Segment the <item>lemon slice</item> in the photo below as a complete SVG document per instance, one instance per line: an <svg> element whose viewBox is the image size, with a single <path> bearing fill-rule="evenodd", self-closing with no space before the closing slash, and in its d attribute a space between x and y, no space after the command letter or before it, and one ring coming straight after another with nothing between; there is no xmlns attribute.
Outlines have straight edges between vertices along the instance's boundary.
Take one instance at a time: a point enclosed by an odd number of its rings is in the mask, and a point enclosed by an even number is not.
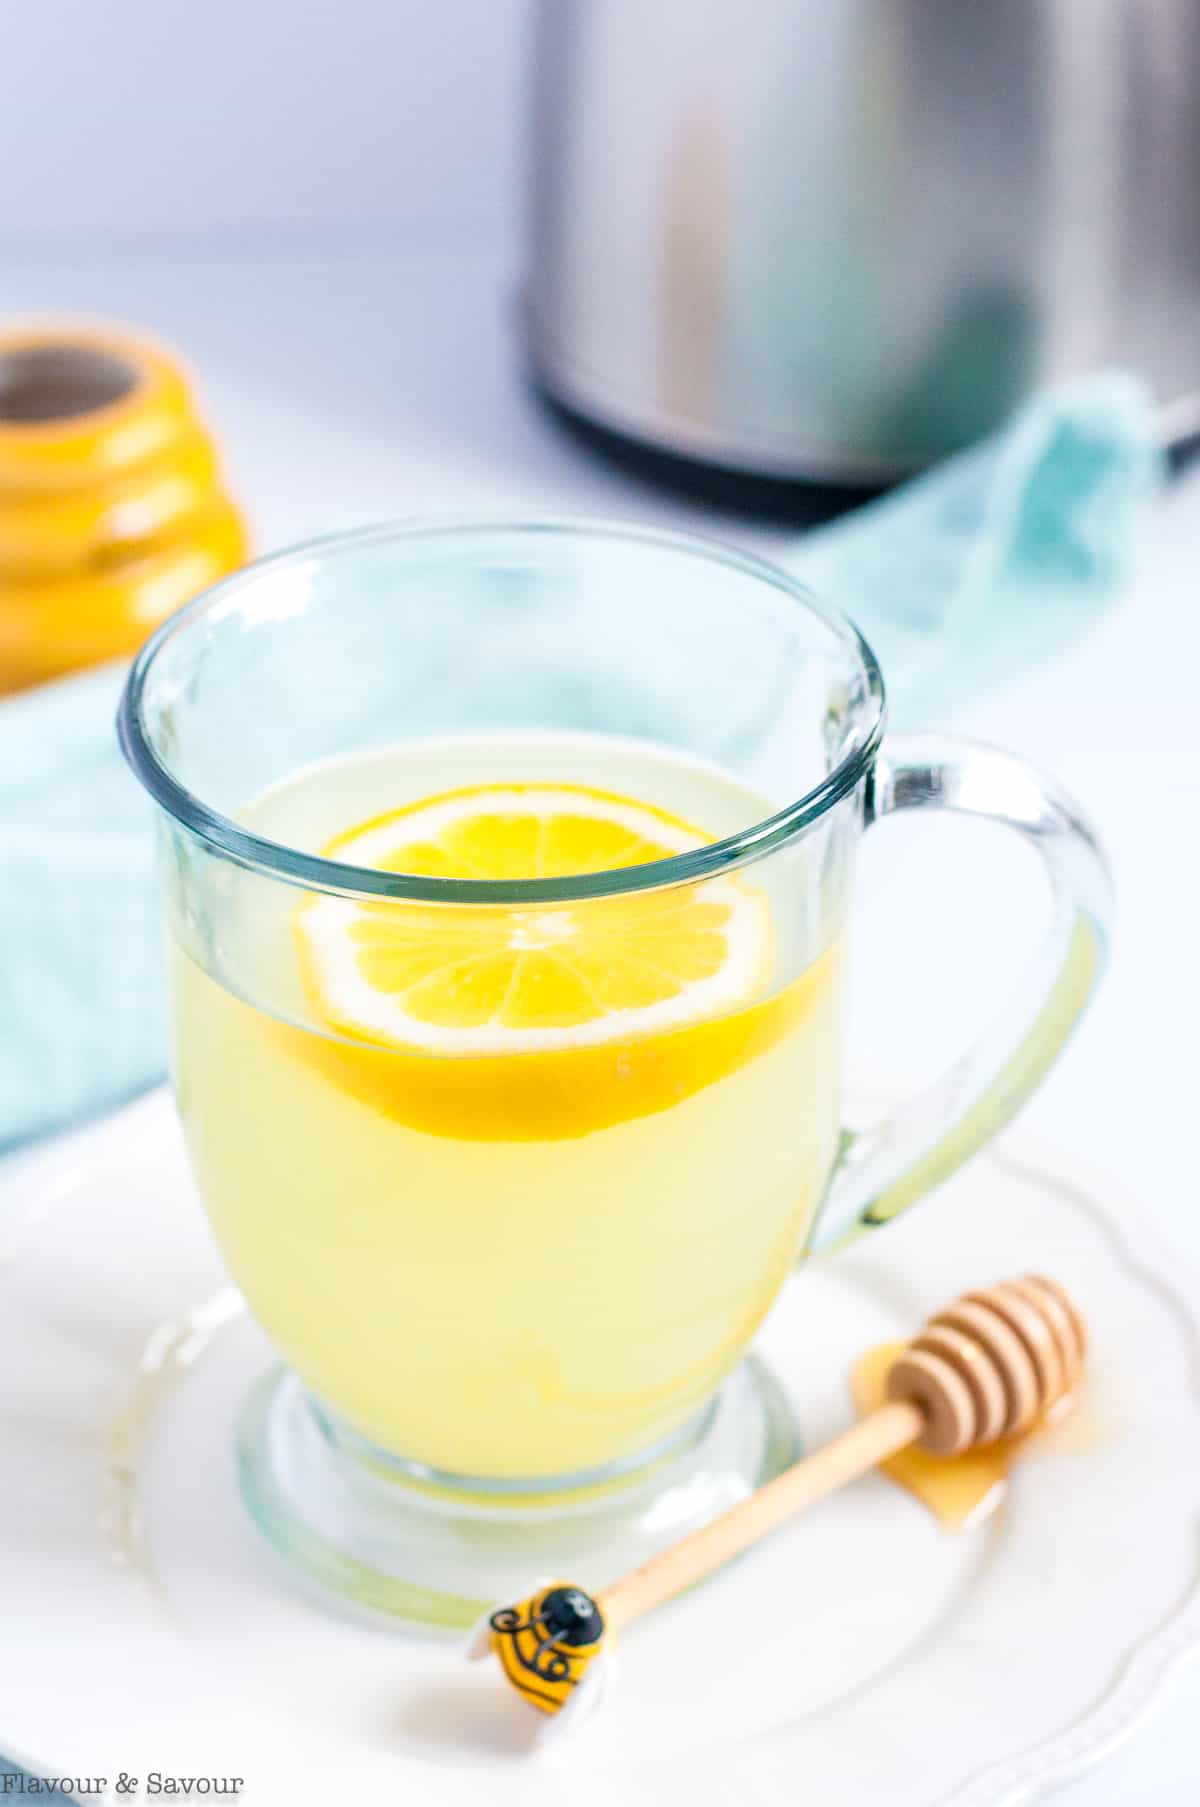
<svg viewBox="0 0 1200 1807"><path fill-rule="evenodd" d="M658 1036L739 1008L762 985L770 959L770 924L765 898L738 880L719 879L662 890L541 907L467 906L309 897L297 911L296 926L306 984L324 1021L355 1039L404 1050L448 1056L546 1052ZM696 849L712 837L657 809L604 791L566 784L477 786L449 792L377 818L339 836L324 850L327 857L372 868L450 879L560 878L643 863Z"/></svg>

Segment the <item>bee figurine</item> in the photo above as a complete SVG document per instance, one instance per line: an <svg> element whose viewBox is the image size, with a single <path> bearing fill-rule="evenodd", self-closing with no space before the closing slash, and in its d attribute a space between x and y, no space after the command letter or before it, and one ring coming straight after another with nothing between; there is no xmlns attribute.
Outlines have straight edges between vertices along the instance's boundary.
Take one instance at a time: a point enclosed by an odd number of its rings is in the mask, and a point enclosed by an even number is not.
<svg viewBox="0 0 1200 1807"><path fill-rule="evenodd" d="M529 1599L490 1612L479 1622L469 1641L467 1655L474 1661L495 1654L512 1686L536 1709L556 1721L555 1732L579 1725L600 1703L606 1690L611 1663L604 1617L596 1600L576 1585L559 1582L543 1582Z"/></svg>

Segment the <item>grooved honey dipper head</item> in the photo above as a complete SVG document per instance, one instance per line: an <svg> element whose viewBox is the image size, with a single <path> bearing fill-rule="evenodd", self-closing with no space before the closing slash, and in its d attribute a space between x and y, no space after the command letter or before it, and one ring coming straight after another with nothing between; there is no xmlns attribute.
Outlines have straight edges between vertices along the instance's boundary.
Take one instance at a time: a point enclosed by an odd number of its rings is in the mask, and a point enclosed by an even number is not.
<svg viewBox="0 0 1200 1807"><path fill-rule="evenodd" d="M1045 1276L1028 1277L967 1294L932 1318L890 1369L886 1386L890 1399L913 1402L925 1415L926 1425L918 1443L930 1453L947 1456L1023 1431L1076 1386L1086 1356L1086 1333L1081 1315L1066 1291Z"/></svg>

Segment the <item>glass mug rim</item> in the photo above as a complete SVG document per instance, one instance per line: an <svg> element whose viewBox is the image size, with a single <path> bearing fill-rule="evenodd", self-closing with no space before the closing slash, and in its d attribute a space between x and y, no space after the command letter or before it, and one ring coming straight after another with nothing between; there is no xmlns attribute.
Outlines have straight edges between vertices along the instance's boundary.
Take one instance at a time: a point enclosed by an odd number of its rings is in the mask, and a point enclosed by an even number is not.
<svg viewBox="0 0 1200 1807"><path fill-rule="evenodd" d="M134 661L120 701L117 727L122 750L136 777L158 805L184 828L239 865L285 882L341 896L474 905L560 904L696 883L749 864L782 848L852 792L872 765L882 740L886 716L884 680L875 654L850 618L770 561L699 534L583 517L535 517L519 520L469 516L404 519L318 536L250 562L172 614L147 640ZM862 699L852 705L853 727L849 748L821 782L789 804L741 830L691 851L632 866L562 878L496 881L438 878L382 871L312 854L252 832L183 786L159 755L146 719L147 692L156 662L176 637L230 609L264 575L320 559L337 558L376 545L432 539L482 540L496 535L615 541L702 559L768 585L823 622L859 666Z"/></svg>

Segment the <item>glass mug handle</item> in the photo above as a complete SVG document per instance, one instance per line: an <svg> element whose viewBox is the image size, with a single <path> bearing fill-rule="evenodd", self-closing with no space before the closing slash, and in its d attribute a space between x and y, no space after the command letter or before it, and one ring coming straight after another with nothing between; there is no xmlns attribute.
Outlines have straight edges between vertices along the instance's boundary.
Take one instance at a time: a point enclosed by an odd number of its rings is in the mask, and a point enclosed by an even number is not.
<svg viewBox="0 0 1200 1807"><path fill-rule="evenodd" d="M1111 882L1095 837L1068 797L1036 770L1013 754L955 738L922 735L888 737L869 778L865 801L865 826L901 810L944 810L990 820L1013 829L1034 846L1044 862L1052 888L1052 920L1040 957L1004 1013L936 1082L881 1123L860 1133L845 1131L838 1161L805 1254L831 1252L870 1228L886 1223L944 1180L1008 1122L1048 1072L1089 1001L1103 971L1112 916Z"/></svg>

